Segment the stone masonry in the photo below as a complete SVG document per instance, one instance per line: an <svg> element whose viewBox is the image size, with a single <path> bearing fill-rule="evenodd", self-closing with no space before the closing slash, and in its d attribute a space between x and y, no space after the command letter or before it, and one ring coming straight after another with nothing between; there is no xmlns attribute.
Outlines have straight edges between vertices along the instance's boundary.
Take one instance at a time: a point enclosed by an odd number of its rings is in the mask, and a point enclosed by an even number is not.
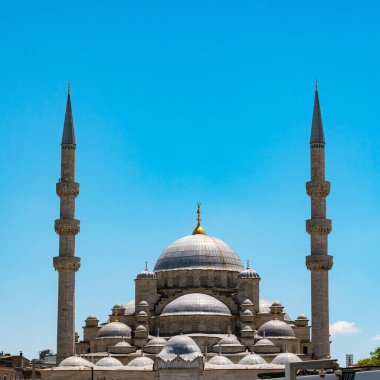
<svg viewBox="0 0 380 380"><path fill-rule="evenodd" d="M310 234L311 242L311 254L306 257L306 266L311 272L311 298L312 320L312 357L315 359L330 358L329 325L328 273L333 264L333 257L328 254L328 234L330 233L332 224L330 219L326 219L326 198L330 191L330 182L325 181L325 142L319 101L317 84L316 84L310 144L311 164L311 181L306 183L306 190L311 199L311 219L306 221L306 230Z"/></svg>
<svg viewBox="0 0 380 380"><path fill-rule="evenodd" d="M67 99L66 111L61 146L61 176L56 186L56 190L57 194L60 198L60 219L55 221L55 230L59 237L59 256L53 259L54 268L59 273L58 306L57 337L57 364L61 362L63 359L73 355L75 351L75 272L80 268L80 258L75 257L75 235L80 231L80 221L75 219L75 199L79 193L79 184L75 182L75 158L76 146L69 87Z"/></svg>

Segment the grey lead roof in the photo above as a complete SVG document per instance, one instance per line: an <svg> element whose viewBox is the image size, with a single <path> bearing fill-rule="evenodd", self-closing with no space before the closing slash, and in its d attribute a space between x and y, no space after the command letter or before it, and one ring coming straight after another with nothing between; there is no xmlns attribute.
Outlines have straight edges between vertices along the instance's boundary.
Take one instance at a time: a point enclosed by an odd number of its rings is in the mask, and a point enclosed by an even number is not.
<svg viewBox="0 0 380 380"><path fill-rule="evenodd" d="M190 362L194 360L198 357L203 357L201 351L193 339L185 335L178 335L169 339L168 341L161 351L156 357L159 358L165 362L172 361L178 357L179 357L183 360Z"/></svg>
<svg viewBox="0 0 380 380"><path fill-rule="evenodd" d="M193 293L184 295L172 301L164 307L161 316L176 315L184 314L188 315L192 314L193 315L205 314L214 315L222 315L231 316L231 313L228 307L223 303L217 299L209 295L200 293Z"/></svg>
<svg viewBox="0 0 380 380"><path fill-rule="evenodd" d="M318 92L317 88L315 91L314 105L312 123L311 135L310 139L310 143L325 143L323 126L321 113Z"/></svg>
<svg viewBox="0 0 380 380"><path fill-rule="evenodd" d="M76 144L74 129L74 124L73 120L71 102L70 93L68 93L67 100L66 109L62 139L62 144Z"/></svg>
<svg viewBox="0 0 380 380"><path fill-rule="evenodd" d="M211 236L200 234L186 236L176 241L167 247L159 257L155 266L154 272L161 271L183 269L193 269L198 268L205 269L224 270L240 272L244 270L244 268L237 253L223 241L217 238Z"/></svg>

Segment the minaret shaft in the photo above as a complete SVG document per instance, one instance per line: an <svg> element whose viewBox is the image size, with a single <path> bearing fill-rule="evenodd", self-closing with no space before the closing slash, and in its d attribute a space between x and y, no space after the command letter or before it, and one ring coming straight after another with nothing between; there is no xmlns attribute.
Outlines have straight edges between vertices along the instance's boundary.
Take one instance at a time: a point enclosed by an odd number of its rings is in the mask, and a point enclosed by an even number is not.
<svg viewBox="0 0 380 380"><path fill-rule="evenodd" d="M328 256L328 235L331 230L331 220L326 219L326 198L330 191L330 183L325 180L325 142L317 89L315 95L311 137L310 146L311 168L311 181L306 184L307 192L311 199L311 219L306 221L306 227L307 231L310 235L311 247L310 255L306 257L306 266L311 272L311 298L312 320L312 355L314 359L326 358L330 356L329 325L329 311L328 272L332 266L332 256Z"/></svg>
<svg viewBox="0 0 380 380"><path fill-rule="evenodd" d="M79 184L75 182L75 152L76 146L75 141L71 107L70 94L68 94L64 127L61 148L61 176L56 186L57 195L60 197L60 219L55 221L55 230L59 236L59 256L54 257L54 268L59 272L58 297L57 342L57 365L66 357L74 355L75 351L75 272L80 268L80 259L75 256L75 235L80 231L79 220L75 220L75 199L79 192Z"/></svg>

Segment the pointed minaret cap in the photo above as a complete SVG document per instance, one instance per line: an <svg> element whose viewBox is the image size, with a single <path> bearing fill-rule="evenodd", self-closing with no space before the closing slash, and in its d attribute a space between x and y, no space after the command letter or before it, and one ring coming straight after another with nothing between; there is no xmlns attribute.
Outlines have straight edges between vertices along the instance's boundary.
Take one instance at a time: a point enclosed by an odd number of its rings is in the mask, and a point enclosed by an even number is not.
<svg viewBox="0 0 380 380"><path fill-rule="evenodd" d="M70 80L68 83L68 91L66 109L62 139L62 145L66 144L67 145L75 145L76 143L74 130L74 126L72 112L70 93Z"/></svg>
<svg viewBox="0 0 380 380"><path fill-rule="evenodd" d="M322 119L319 100L318 91L318 81L316 81L315 84L315 92L314 105L312 123L310 142L311 144L316 143L320 143L324 144L325 143L323 127Z"/></svg>

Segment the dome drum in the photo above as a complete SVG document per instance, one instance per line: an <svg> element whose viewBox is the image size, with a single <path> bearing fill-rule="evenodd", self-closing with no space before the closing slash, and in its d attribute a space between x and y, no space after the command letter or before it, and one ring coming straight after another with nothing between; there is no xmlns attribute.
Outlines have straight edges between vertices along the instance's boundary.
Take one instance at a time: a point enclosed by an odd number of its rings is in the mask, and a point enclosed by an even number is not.
<svg viewBox="0 0 380 380"><path fill-rule="evenodd" d="M157 272L157 287L160 289L187 289L206 288L212 289L216 288L225 289L232 289L236 288L236 272L224 270L219 270L214 268L206 269L183 269L179 269L168 271Z"/></svg>

